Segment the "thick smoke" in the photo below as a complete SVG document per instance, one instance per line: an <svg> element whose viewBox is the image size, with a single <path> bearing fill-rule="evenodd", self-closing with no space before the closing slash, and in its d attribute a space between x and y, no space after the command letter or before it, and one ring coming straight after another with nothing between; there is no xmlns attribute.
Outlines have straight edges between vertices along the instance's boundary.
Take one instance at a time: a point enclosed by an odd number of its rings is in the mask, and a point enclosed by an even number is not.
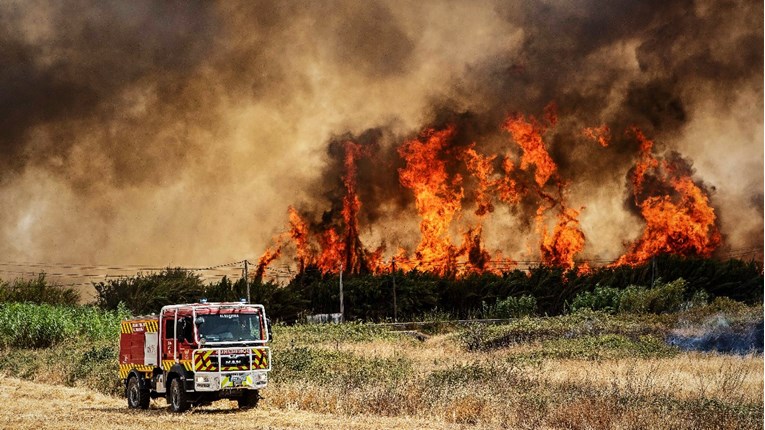
<svg viewBox="0 0 765 430"><path fill-rule="evenodd" d="M512 144L500 124L509 113L540 115L554 101L560 120L546 141L569 189L568 201L582 210L580 220L587 239L586 257L615 258L624 251L624 243L640 235L641 221L628 206L627 175L637 153L637 142L623 131L635 124L657 142L658 149L693 162L694 178L705 181L720 220L726 248L762 246L763 224L763 69L763 4L750 1L635 2L631 1L469 2L199 2L13 1L0 4L0 255L10 261L204 265L258 256L285 225L287 207L294 204L316 224L336 222L343 191L341 142L353 138L371 154L359 161L360 232L364 243L415 246L419 235L412 199L398 181L397 146L426 128L455 123L459 133L453 145L470 145L487 154L505 152ZM484 228L487 247L534 256L537 242L527 204L514 207L499 204ZM581 129L604 124L613 132L607 149L582 136ZM471 182L466 181L465 217L470 221ZM457 174L463 166L449 166Z"/></svg>

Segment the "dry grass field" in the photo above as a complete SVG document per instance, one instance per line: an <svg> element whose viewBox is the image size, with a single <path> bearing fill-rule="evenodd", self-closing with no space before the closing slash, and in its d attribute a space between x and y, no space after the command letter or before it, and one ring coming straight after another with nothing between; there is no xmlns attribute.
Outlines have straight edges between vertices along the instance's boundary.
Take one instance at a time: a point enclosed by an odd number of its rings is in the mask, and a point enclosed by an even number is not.
<svg viewBox="0 0 765 430"><path fill-rule="evenodd" d="M763 420L763 359L761 353L735 354L684 352L665 343L662 337L678 316L618 317L592 313L560 317L523 319L504 326L429 327L420 339L368 324L347 324L340 326L275 326L273 347L273 370L260 407L252 411L238 411L232 402L222 401L178 415L168 412L164 400L154 400L149 411L130 411L120 394L111 354L112 341L83 345L67 342L48 348L29 350L8 348L0 352L0 427L11 429L63 428L143 429L169 425L186 429L204 422L206 427L278 429L496 429L761 429ZM756 306L726 320L734 328L740 321L761 318L762 308ZM684 314L684 321L692 320L694 315Z"/></svg>
<svg viewBox="0 0 765 430"><path fill-rule="evenodd" d="M762 428L763 378L763 360L760 354L732 355L712 353L659 351L631 356L628 344L604 345L592 355L571 358L545 357L538 353L552 347L544 342L523 343L494 350L466 352L452 333L432 337L423 343L413 340L390 339L356 342L318 342L310 347L313 359L336 358L353 361L354 369L338 369L329 364L323 370L331 375L327 383L320 377L291 377L268 388L268 405L283 410L297 410L353 417L371 415L417 418L440 428L456 424L465 428L654 429L727 429ZM391 367L391 373L402 372L402 377L375 374L371 363ZM305 374L322 370L303 367ZM564 350L559 352L561 356L576 355ZM369 366L368 375L363 376L365 366ZM418 424L412 423L406 428L415 428Z"/></svg>
<svg viewBox="0 0 765 430"><path fill-rule="evenodd" d="M149 411L129 411L123 398L101 394L85 387L67 387L3 377L0 388L0 429L141 429L172 426L187 428L204 422L206 426L269 429L417 429L560 428L565 429L710 428L761 428L761 422L741 416L735 411L704 411L706 402L718 406L717 402L762 403L763 371L761 356L731 357L715 355L705 356L693 354L669 359L645 360L622 360L599 362L564 361L541 363L527 374L532 386L541 391L571 390L571 397L555 405L536 403L527 395L504 398L518 388L509 386L465 386L450 395L414 391L407 397L404 392L411 387L403 386L392 398L375 387L344 393L340 390L301 384L272 385L265 393L266 398L257 410L239 411L233 402L223 401L179 415L168 412L164 400L154 400ZM696 403L698 417L673 412L672 401ZM648 396L647 403L619 404L624 395ZM436 363L449 352L442 347L433 347L432 358ZM375 341L367 354L386 353L386 346ZM577 398L574 387L589 387L593 392ZM418 359L424 368L434 364L420 352ZM722 421L700 421L711 413ZM428 400L430 394L435 394L437 398Z"/></svg>
<svg viewBox="0 0 765 430"><path fill-rule="evenodd" d="M208 407L196 409L180 415L168 412L162 399L154 401L148 411L132 411L127 409L124 399L105 395L90 390L24 381L14 378L4 378L0 384L0 428L4 430L61 429L104 429L141 430L153 428L196 428L201 427L274 430L281 429L351 429L355 430L407 428L440 429L461 428L457 426L406 417L395 418L376 416L364 416L352 417L295 410L285 410L273 407L264 402L264 406L256 410L239 411L233 402L220 401Z"/></svg>

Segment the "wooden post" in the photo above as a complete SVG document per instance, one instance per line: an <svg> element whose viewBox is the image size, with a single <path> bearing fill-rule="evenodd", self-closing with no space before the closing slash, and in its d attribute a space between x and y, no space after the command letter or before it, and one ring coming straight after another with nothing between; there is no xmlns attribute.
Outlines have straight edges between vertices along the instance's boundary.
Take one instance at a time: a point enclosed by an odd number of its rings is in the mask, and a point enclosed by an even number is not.
<svg viewBox="0 0 765 430"><path fill-rule="evenodd" d="M248 260L244 260L244 280L246 284L247 299L247 303L251 303L250 286L250 285L248 277Z"/></svg>
<svg viewBox="0 0 765 430"><path fill-rule="evenodd" d="M342 278L343 270L343 266L341 262L340 266L339 279L339 290L340 312L341 316L340 319L341 323L344 322L344 304L343 287Z"/></svg>
<svg viewBox="0 0 765 430"><path fill-rule="evenodd" d="M395 257L393 257L392 260L392 272L393 280L392 278L393 288L393 296L394 316L394 322L397 322L397 307L396 286L396 276Z"/></svg>

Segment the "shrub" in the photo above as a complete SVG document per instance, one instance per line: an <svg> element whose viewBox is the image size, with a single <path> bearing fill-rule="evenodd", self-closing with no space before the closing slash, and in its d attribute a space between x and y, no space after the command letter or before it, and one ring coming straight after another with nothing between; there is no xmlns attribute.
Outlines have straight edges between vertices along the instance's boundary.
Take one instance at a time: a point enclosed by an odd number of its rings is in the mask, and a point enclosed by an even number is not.
<svg viewBox="0 0 765 430"><path fill-rule="evenodd" d="M116 312L107 312L88 306L56 306L45 304L13 303L0 305L0 345L24 348L38 348L49 347L65 340L80 337L90 341L109 339L116 339L119 333L119 324L122 318L128 316L125 308L120 306Z"/></svg>
<svg viewBox="0 0 765 430"><path fill-rule="evenodd" d="M677 311L683 306L686 283L681 277L672 282L666 283L659 282L654 288L647 289L643 287L633 286L627 287L621 294L619 305L620 312L635 313L663 313Z"/></svg>
<svg viewBox="0 0 765 430"><path fill-rule="evenodd" d="M497 301L495 312L497 318L511 318L528 316L532 316L536 314L537 302L535 297L528 295L524 295L519 297L508 297L503 300Z"/></svg>
<svg viewBox="0 0 765 430"><path fill-rule="evenodd" d="M182 268L169 268L160 272L98 283L94 285L98 295L96 304L103 309L115 310L121 302L136 315L159 312L163 306L173 304L195 302L204 295L205 288L199 276L193 272Z"/></svg>
<svg viewBox="0 0 765 430"><path fill-rule="evenodd" d="M584 336L573 338L562 338L552 339L544 342L540 350L521 354L527 354L533 357L560 359L615 359L637 357L645 358L656 357L668 357L678 354L678 349L668 345L660 338L648 335L638 337L634 339L618 334L603 334L594 336Z"/></svg>
<svg viewBox="0 0 765 430"><path fill-rule="evenodd" d="M487 339L488 331L484 324L478 323L472 323L464 327L466 328L458 333L458 338L463 347L469 351L475 351L484 348Z"/></svg>
<svg viewBox="0 0 765 430"><path fill-rule="evenodd" d="M695 308L700 308L708 305L710 297L708 292L704 290L696 290L691 297L683 306L685 310Z"/></svg>
<svg viewBox="0 0 765 430"><path fill-rule="evenodd" d="M571 304L570 309L573 311L584 309L607 312L613 314L618 311L621 298L621 291L615 288L598 286L591 292L584 292L576 296Z"/></svg>
<svg viewBox="0 0 765 430"><path fill-rule="evenodd" d="M329 350L302 346L274 350L272 380L278 383L302 381L346 389L363 387L374 382L395 385L411 377L412 373L412 362L408 359L397 356L390 358L364 358L349 352Z"/></svg>
<svg viewBox="0 0 765 430"><path fill-rule="evenodd" d="M73 305L78 303L80 296L73 288L67 288L57 284L50 284L46 279L45 273L40 273L37 278L31 280L17 279L11 282L0 281L0 303L7 302L17 302L44 303L56 305Z"/></svg>
<svg viewBox="0 0 765 430"><path fill-rule="evenodd" d="M704 290L697 290L688 302L684 301L684 297L687 284L681 277L672 282L666 283L659 282L652 288L648 288L632 285L622 290L614 288L597 286L592 292L583 292L576 296L570 306L571 311L580 311L584 309L607 312L613 314L617 312L645 314L646 313L662 313L678 311L684 308L698 307L706 304L709 296Z"/></svg>

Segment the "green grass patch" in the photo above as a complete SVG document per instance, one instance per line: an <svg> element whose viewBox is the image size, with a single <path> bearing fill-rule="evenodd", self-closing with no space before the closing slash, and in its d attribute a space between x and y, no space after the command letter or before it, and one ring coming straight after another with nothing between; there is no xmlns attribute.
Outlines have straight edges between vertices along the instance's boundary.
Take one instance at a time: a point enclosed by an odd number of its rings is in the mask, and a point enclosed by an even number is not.
<svg viewBox="0 0 765 430"><path fill-rule="evenodd" d="M80 338L90 341L118 339L121 319L127 316L127 311L122 308L115 311L103 311L97 308L89 306L64 306L44 304L20 303L5 303L0 305L0 347L33 348L42 348L49 347L64 341Z"/></svg>
<svg viewBox="0 0 765 430"><path fill-rule="evenodd" d="M69 386L83 386L110 395L123 395L124 387L119 379L118 366L118 338L91 342L80 338L60 343L48 348L29 349L23 348L10 348L0 349L0 372L16 377Z"/></svg>
<svg viewBox="0 0 765 430"><path fill-rule="evenodd" d="M626 315L614 316L605 312L597 312L584 310L576 313L557 317L543 318L522 318L503 325L491 326L477 324L469 325L457 333L457 339L467 350L481 350L501 348L517 344L536 342L560 338L566 339L587 336L596 336L608 334L616 334L633 338L646 335L663 336L676 323L676 317L665 315Z"/></svg>
<svg viewBox="0 0 765 430"><path fill-rule="evenodd" d="M18 302L37 303L44 303L56 305L73 305L77 304L80 298L78 293L74 289L57 284L51 284L46 278L46 273L40 273L35 279L16 279L12 281L6 281L0 280L0 303Z"/></svg>
<svg viewBox="0 0 765 430"><path fill-rule="evenodd" d="M401 335L391 331L383 326L366 323L346 323L344 324L306 324L290 326L278 325L274 327L274 341L276 345L293 344L306 344L310 345L324 343L358 343L379 340L395 340L402 339Z"/></svg>
<svg viewBox="0 0 765 430"><path fill-rule="evenodd" d="M367 385L394 385L404 380L412 374L412 364L410 360L403 357L383 358L364 358L348 352L301 346L273 350L273 369L270 377L275 383L286 382L307 382L322 385L329 385L347 388L358 388Z"/></svg>
<svg viewBox="0 0 765 430"><path fill-rule="evenodd" d="M649 335L640 336L635 339L615 334L607 334L594 336L586 336L568 339L554 339L543 342L538 350L528 353L529 357L557 359L574 359L595 360L632 358L636 357L645 358L670 357L676 355L680 352L676 347L669 346L660 338Z"/></svg>

